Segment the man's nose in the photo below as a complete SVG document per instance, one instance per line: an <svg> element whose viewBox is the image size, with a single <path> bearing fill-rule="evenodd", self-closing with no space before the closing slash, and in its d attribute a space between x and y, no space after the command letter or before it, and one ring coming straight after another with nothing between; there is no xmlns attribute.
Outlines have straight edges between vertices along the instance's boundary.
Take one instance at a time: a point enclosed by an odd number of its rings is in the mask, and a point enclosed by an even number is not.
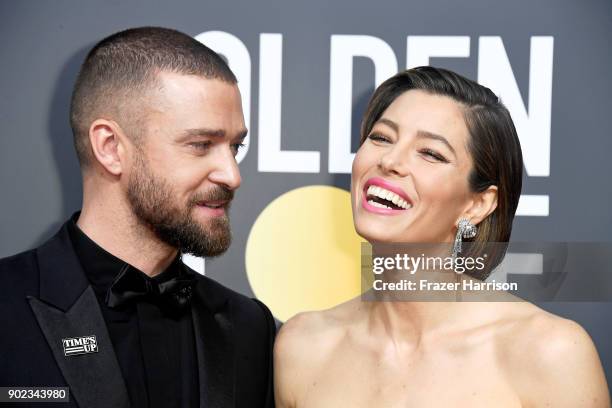
<svg viewBox="0 0 612 408"><path fill-rule="evenodd" d="M233 152L229 151L228 152L222 151L224 152L219 152L218 157L215 158L215 167L209 176L210 181L224 186L230 190L235 190L239 188L241 184L241 177L239 168L235 158Z"/></svg>

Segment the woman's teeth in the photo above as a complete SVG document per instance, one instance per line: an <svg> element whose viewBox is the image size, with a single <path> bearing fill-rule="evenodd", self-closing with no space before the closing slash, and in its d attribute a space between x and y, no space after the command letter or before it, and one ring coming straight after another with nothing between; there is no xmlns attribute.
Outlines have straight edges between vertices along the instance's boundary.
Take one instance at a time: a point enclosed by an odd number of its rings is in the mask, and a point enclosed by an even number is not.
<svg viewBox="0 0 612 408"><path fill-rule="evenodd" d="M368 200L368 203L373 206L375 207L387 209L392 209L392 207L387 207L389 206L384 205L372 200Z"/></svg>
<svg viewBox="0 0 612 408"><path fill-rule="evenodd" d="M408 209L413 206L405 201L405 200L395 193L378 186L370 185L367 190L368 203L374 207L383 208L393 209L393 207L384 204L371 198L371 197L375 197L381 200L385 200L391 204L402 209Z"/></svg>

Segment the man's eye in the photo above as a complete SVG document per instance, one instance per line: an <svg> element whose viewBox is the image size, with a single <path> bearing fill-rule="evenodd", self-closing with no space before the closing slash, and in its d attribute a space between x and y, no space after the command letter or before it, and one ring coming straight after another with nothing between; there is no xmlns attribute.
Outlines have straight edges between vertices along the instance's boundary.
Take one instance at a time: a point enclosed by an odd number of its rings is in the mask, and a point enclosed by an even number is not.
<svg viewBox="0 0 612 408"><path fill-rule="evenodd" d="M369 139L374 141L386 143L390 142L389 139L384 136L374 133L373 133L368 136Z"/></svg>
<svg viewBox="0 0 612 408"><path fill-rule="evenodd" d="M237 144L233 144L232 147L233 150L235 155L243 148L246 146L244 143L235 143Z"/></svg>
<svg viewBox="0 0 612 408"><path fill-rule="evenodd" d="M448 161L445 157L433 150L429 149L423 149L419 152L425 156L432 158L437 161L447 163Z"/></svg>
<svg viewBox="0 0 612 408"><path fill-rule="evenodd" d="M209 141L206 141L202 142L193 142L189 145L199 150L206 150L209 146L210 148L211 142Z"/></svg>

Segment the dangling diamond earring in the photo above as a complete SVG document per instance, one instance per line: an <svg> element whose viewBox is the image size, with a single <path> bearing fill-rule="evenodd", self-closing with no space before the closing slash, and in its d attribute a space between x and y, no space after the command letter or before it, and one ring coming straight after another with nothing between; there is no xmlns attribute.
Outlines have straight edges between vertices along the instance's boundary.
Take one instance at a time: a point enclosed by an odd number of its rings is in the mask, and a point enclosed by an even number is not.
<svg viewBox="0 0 612 408"><path fill-rule="evenodd" d="M462 238L472 238L476 236L478 230L476 226L469 221L469 220L465 218L461 218L458 223L457 228L457 232L454 243L453 248L452 257L456 258L458 254L462 251Z"/></svg>

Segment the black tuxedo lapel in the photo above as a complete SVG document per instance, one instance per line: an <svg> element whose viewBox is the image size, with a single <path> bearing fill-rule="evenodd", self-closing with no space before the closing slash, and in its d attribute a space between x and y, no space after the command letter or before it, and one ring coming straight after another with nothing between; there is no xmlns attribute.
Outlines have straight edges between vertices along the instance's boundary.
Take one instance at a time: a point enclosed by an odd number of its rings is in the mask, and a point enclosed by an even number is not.
<svg viewBox="0 0 612 408"><path fill-rule="evenodd" d="M200 406L208 408L230 408L235 406L234 393L234 379L235 361L233 333L233 327L231 319L231 302L218 296L216 291L210 290L210 282L204 277L198 284L195 295L192 300L192 312L198 362L198 368L200 383Z"/></svg>
<svg viewBox="0 0 612 408"><path fill-rule="evenodd" d="M66 313L33 297L29 297L30 305L67 383L73 397L81 407L129 407L129 400L118 363L96 298L92 288L88 287L72 307ZM65 356L62 339L86 336L96 335L98 352L88 354Z"/></svg>
<svg viewBox="0 0 612 408"><path fill-rule="evenodd" d="M40 298L28 297L28 301L58 365L70 389L70 394L81 407L129 407L129 399L119 365L98 303L93 290L86 279L72 246L65 226L54 238L37 250L40 273ZM78 355L65 356L62 339L79 337L96 335L98 352Z"/></svg>

